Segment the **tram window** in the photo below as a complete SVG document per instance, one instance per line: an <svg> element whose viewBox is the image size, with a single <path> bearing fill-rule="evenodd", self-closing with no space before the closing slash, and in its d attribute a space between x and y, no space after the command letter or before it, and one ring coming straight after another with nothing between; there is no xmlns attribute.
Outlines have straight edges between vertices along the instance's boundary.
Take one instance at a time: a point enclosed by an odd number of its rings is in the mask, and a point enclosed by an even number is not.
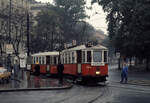
<svg viewBox="0 0 150 103"><path fill-rule="evenodd" d="M102 62L102 51L94 51L93 54L93 61L96 62Z"/></svg>
<svg viewBox="0 0 150 103"><path fill-rule="evenodd" d="M91 62L91 51L87 51L87 62Z"/></svg>
<svg viewBox="0 0 150 103"><path fill-rule="evenodd" d="M46 64L50 64L50 56L46 56Z"/></svg>
<svg viewBox="0 0 150 103"><path fill-rule="evenodd" d="M45 64L44 59L46 58L42 57L42 64Z"/></svg>
<svg viewBox="0 0 150 103"><path fill-rule="evenodd" d="M39 59L40 58L36 57L36 63L39 63Z"/></svg>
<svg viewBox="0 0 150 103"><path fill-rule="evenodd" d="M34 62L31 63L35 64L35 57L32 57L32 61Z"/></svg>
<svg viewBox="0 0 150 103"><path fill-rule="evenodd" d="M39 57L39 64L41 64L41 57Z"/></svg>
<svg viewBox="0 0 150 103"><path fill-rule="evenodd" d="M67 64L69 64L69 51L67 54Z"/></svg>
<svg viewBox="0 0 150 103"><path fill-rule="evenodd" d="M74 52L72 52L72 63L76 62L75 61Z"/></svg>
<svg viewBox="0 0 150 103"><path fill-rule="evenodd" d="M77 51L77 63L81 63L82 57L81 58L82 54L81 56L81 51Z"/></svg>
<svg viewBox="0 0 150 103"><path fill-rule="evenodd" d="M65 64L66 63L65 60L65 54L63 54L63 63Z"/></svg>
<svg viewBox="0 0 150 103"><path fill-rule="evenodd" d="M53 60L51 55L50 60L50 64L54 63L52 62Z"/></svg>
<svg viewBox="0 0 150 103"><path fill-rule="evenodd" d="M107 51L104 51L104 62L107 62Z"/></svg>
<svg viewBox="0 0 150 103"><path fill-rule="evenodd" d="M65 53L65 62L67 65L67 53Z"/></svg>
<svg viewBox="0 0 150 103"><path fill-rule="evenodd" d="M85 63L85 51L83 51L82 54L82 62Z"/></svg>
<svg viewBox="0 0 150 103"><path fill-rule="evenodd" d="M71 63L71 55L72 54L68 53L69 60L68 63Z"/></svg>
<svg viewBox="0 0 150 103"><path fill-rule="evenodd" d="M56 60L57 61L55 56L54 59L54 64L56 64Z"/></svg>

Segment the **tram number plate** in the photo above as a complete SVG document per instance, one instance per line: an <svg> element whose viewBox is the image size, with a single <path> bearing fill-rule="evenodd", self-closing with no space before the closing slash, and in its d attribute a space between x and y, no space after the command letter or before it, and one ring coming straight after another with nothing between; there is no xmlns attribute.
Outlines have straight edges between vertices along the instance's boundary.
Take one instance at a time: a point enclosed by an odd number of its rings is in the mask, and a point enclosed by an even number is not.
<svg viewBox="0 0 150 103"><path fill-rule="evenodd" d="M100 62L92 62L91 65L94 66L104 66L104 63Z"/></svg>

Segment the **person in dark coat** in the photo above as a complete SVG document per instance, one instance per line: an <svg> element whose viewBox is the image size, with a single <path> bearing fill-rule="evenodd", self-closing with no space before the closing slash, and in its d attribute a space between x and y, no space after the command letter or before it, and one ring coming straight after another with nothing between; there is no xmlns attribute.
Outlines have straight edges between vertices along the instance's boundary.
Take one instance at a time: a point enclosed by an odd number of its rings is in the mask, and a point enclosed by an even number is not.
<svg viewBox="0 0 150 103"><path fill-rule="evenodd" d="M35 69L35 73L33 73L37 76L41 75L40 74L40 66L38 64L33 68Z"/></svg>
<svg viewBox="0 0 150 103"><path fill-rule="evenodd" d="M62 65L60 61L58 65L57 64L57 68L59 79L59 84L63 84L63 74L64 66L63 63Z"/></svg>

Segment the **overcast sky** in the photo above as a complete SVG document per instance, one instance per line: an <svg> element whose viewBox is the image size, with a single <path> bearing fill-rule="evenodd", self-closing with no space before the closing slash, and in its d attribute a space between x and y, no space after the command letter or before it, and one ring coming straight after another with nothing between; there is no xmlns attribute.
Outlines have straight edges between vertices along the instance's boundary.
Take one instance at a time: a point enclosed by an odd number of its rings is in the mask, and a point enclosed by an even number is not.
<svg viewBox="0 0 150 103"><path fill-rule="evenodd" d="M106 19L106 14L104 13L102 9L98 4L96 4L92 5L92 7L94 9L90 10L85 11L88 13L86 14L90 16L90 19L87 19L86 21L93 25L96 29L101 29L107 36L107 25L106 21L105 17ZM44 3L48 2L52 2L54 0L37 0L35 1L40 1ZM90 6L91 2L90 4L91 0L86 0L87 1L87 5Z"/></svg>

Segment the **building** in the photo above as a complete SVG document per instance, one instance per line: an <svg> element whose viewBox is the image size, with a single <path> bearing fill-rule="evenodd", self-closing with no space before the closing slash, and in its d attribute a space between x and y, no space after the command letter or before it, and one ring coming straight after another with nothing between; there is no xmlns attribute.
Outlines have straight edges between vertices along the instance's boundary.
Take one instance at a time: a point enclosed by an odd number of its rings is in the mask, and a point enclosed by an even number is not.
<svg viewBox="0 0 150 103"><path fill-rule="evenodd" d="M29 4L28 0L0 0L0 56L6 58L8 54L7 52L7 48L5 47L11 47L13 46L13 54L12 52L11 56L18 55L22 52L23 52L26 47L26 26L27 18L26 20L27 11L29 8ZM11 44L12 46L7 46L7 44Z"/></svg>

